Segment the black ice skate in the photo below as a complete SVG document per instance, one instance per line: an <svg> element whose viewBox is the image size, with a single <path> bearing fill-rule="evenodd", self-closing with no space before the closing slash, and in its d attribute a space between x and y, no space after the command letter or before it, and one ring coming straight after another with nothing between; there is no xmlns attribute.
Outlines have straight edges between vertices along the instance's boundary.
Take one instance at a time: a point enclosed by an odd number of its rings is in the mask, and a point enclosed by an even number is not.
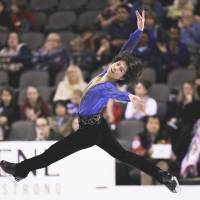
<svg viewBox="0 0 200 200"><path fill-rule="evenodd" d="M3 159L0 163L0 166L3 171L8 178L15 183L20 181L26 177L15 176L16 168L16 163L11 163L4 160Z"/></svg>
<svg viewBox="0 0 200 200"><path fill-rule="evenodd" d="M163 172L162 175L162 182L171 192L176 193L180 193L181 190L180 187L179 183L176 177L172 175L168 172Z"/></svg>

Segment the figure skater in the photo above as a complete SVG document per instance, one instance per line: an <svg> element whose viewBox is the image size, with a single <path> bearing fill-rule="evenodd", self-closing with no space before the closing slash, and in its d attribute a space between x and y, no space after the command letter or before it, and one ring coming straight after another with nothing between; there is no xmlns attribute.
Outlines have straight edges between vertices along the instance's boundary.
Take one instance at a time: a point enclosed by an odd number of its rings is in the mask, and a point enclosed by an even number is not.
<svg viewBox="0 0 200 200"><path fill-rule="evenodd" d="M139 169L153 177L162 184L166 185L171 192L177 193L179 190L179 184L176 177L167 172L162 170L143 157L135 154L124 149L111 134L109 127L106 120L103 116L102 112L106 105L109 99L114 99L123 102L133 102L135 106L140 106L140 109L144 107L143 101L138 97L127 92L123 92L117 89L117 84L119 81L124 83L133 82L137 82L142 70L143 65L140 59L132 55L134 48L137 44L144 28L145 16L144 11L142 11L142 15L136 10L137 24L138 28L135 32L131 34L127 42L122 47L119 53L98 76L92 79L86 88L82 97L78 112L79 116L79 129L74 133L58 141L51 146L43 153L39 155L23 161L19 163L12 163L2 160L0 163L2 170L16 181L19 181L27 177L30 171L46 167L55 162L80 150L96 145L98 146L115 158Z"/></svg>

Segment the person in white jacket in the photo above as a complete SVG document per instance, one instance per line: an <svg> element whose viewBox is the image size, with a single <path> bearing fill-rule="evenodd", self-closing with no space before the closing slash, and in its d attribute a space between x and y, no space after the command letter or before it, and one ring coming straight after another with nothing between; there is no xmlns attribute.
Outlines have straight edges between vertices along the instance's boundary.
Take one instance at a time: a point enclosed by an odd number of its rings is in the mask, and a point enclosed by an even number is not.
<svg viewBox="0 0 200 200"><path fill-rule="evenodd" d="M135 94L144 100L144 104L145 104L143 109L139 107L136 108L133 104L129 103L127 105L125 113L125 119L134 119L139 120L146 116L151 116L157 114L157 102L152 98L148 96L148 90L150 86L150 83L147 81L140 81L140 82L136 84L135 89L134 87Z"/></svg>

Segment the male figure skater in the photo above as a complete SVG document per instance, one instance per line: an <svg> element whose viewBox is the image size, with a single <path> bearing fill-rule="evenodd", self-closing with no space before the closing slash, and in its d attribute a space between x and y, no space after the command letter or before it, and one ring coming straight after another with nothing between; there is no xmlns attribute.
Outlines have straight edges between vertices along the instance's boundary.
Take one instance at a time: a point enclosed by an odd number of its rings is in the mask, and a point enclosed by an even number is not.
<svg viewBox="0 0 200 200"><path fill-rule="evenodd" d="M112 156L143 171L153 177L158 181L168 187L170 191L175 193L179 191L179 184L175 176L173 176L168 172L162 170L154 165L143 157L137 155L124 149L111 134L108 124L102 115L102 111L110 98L113 99L124 102L133 102L137 106L144 107L142 100L138 97L129 93L118 90L115 84L119 81L128 82L136 82L142 70L142 61L132 55L133 50L140 38L144 27L145 18L144 10L141 15L137 10L136 12L138 29L133 33L130 36L127 42L122 47L118 55L117 55L103 72L91 80L84 92L79 108L79 129L74 133L50 146L45 152L39 155L23 161L19 163L12 163L2 160L0 164L2 170L16 181L19 181L28 176L29 172L36 169L43 168L69 155L82 149L97 145Z"/></svg>

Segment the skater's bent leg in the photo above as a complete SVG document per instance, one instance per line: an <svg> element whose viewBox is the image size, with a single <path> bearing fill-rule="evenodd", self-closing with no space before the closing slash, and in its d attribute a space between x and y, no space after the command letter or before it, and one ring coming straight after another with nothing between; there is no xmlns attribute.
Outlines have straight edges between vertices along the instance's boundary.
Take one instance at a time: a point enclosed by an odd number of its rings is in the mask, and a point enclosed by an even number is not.
<svg viewBox="0 0 200 200"><path fill-rule="evenodd" d="M113 136L112 136L108 127L104 126L104 129L102 130L101 139L97 145L108 153L115 158L130 165L135 167L153 177L160 182L162 182L161 176L160 173L162 170L156 166L151 163L150 161L143 157L135 154L124 149Z"/></svg>
<svg viewBox="0 0 200 200"><path fill-rule="evenodd" d="M82 149L87 148L95 144L97 139L97 135L93 130L93 129L89 127L90 128L85 128L77 130L76 132L62 139L55 143L51 146L43 153L39 155L23 161L17 164L16 172L15 175L24 177L25 176L31 171L36 169L43 168L67 156Z"/></svg>

